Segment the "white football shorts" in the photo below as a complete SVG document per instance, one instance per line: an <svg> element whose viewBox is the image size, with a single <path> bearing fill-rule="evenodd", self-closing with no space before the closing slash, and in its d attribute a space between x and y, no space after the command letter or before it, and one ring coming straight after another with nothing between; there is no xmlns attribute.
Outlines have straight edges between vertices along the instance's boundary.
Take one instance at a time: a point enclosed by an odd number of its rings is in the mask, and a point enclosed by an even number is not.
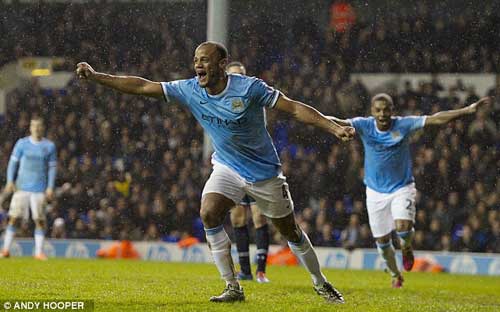
<svg viewBox="0 0 500 312"><path fill-rule="evenodd" d="M380 193L366 186L366 191L367 199L366 199L369 222L373 236L376 238L384 236L392 232L395 228L395 220L408 220L415 221L416 207L415 208L416 191L415 184L411 183L403 187L392 193Z"/></svg>
<svg viewBox="0 0 500 312"><path fill-rule="evenodd" d="M284 176L282 175L266 180L253 183L247 181L243 178L235 171L227 166L213 160L213 171L207 181L203 190L202 197L206 194L211 193L219 193L232 200L235 204L239 204L245 195L248 195L255 199L255 201L262 214L270 218L281 218L286 216L293 212L294 208L293 201L290 194L289 187Z"/></svg>
<svg viewBox="0 0 500 312"><path fill-rule="evenodd" d="M11 201L9 210L8 215L13 218L22 218L26 220L29 218L29 210L31 207L31 215L33 220L46 220L45 211L45 194L37 192L30 192L18 190L13 195Z"/></svg>

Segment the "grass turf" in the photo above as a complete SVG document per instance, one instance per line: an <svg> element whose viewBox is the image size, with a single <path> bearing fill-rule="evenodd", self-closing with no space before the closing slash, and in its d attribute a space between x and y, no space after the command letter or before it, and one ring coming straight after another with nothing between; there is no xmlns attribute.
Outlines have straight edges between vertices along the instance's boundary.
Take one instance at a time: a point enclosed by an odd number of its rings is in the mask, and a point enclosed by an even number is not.
<svg viewBox="0 0 500 312"><path fill-rule="evenodd" d="M11 299L33 300L38 299L87 299L94 300L95 311L273 311L323 311L327 310L348 311L500 311L500 277L475 276L419 273L405 273L406 284L403 289L391 289L389 274L377 271L325 270L327 277L344 294L346 305L329 305L313 292L309 276L302 267L268 267L268 273L271 283L243 282L247 302L231 304L209 303L208 298L223 291L224 283L220 280L214 264L169 263L119 260L96 260L52 259L46 262L35 261L30 258L13 258L0 260L0 300Z"/></svg>

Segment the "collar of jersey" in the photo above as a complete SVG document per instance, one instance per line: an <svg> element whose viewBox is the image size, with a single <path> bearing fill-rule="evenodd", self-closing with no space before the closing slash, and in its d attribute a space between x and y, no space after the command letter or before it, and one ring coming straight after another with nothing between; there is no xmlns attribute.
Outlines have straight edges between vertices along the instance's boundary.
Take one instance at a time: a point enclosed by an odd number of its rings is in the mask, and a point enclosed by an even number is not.
<svg viewBox="0 0 500 312"><path fill-rule="evenodd" d="M229 87L231 80L231 75L228 74L228 80L226 86L224 90L218 94L214 95L210 95L205 88L205 92L209 98L218 98L222 97L226 93L229 88Z"/></svg>
<svg viewBox="0 0 500 312"><path fill-rule="evenodd" d="M39 141L37 141L33 140L31 136L28 137L28 138L31 143L35 145L41 144L43 140L43 138Z"/></svg>
<svg viewBox="0 0 500 312"><path fill-rule="evenodd" d="M373 119L375 130L379 133L380 133L384 134L390 132L394 125L394 120L397 118L391 117L391 125L389 129L385 131L383 131L379 129L378 128L376 123L376 119L375 118Z"/></svg>

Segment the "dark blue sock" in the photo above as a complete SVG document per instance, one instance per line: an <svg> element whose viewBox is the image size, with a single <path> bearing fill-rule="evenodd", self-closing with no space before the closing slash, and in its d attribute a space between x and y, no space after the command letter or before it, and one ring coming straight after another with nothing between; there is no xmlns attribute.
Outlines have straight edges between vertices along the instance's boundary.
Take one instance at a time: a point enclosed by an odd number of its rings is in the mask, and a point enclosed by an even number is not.
<svg viewBox="0 0 500 312"><path fill-rule="evenodd" d="M257 271L261 272L265 272L266 268L266 264L268 251L269 247L269 229L268 224L256 229L256 235L257 257Z"/></svg>
<svg viewBox="0 0 500 312"><path fill-rule="evenodd" d="M250 260L249 251L249 233L247 225L240 227L234 227L234 231L236 242L239 259L240 267L241 271L245 274L251 274Z"/></svg>

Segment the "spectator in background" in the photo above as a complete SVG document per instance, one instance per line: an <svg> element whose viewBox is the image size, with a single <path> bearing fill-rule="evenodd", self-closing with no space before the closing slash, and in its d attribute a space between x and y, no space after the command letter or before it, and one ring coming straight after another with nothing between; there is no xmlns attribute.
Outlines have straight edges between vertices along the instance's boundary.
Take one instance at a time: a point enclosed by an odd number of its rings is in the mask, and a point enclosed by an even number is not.
<svg viewBox="0 0 500 312"><path fill-rule="evenodd" d="M488 234L489 236L488 242L486 246L486 252L495 253L500 253L500 221L496 220L496 221L492 222L491 228Z"/></svg>
<svg viewBox="0 0 500 312"><path fill-rule="evenodd" d="M50 234L50 238L55 239L61 239L66 238L65 223L63 218L58 218L56 219L55 219L52 226L52 230Z"/></svg>
<svg viewBox="0 0 500 312"><path fill-rule="evenodd" d="M124 170L122 169L117 172L117 177L115 181L113 182L115 188L119 193L125 197L128 197L130 193L130 188L132 180L130 173L122 171Z"/></svg>
<svg viewBox="0 0 500 312"><path fill-rule="evenodd" d="M459 237L455 243L453 244L452 249L453 251L468 252L475 252L480 251L480 249L479 242L475 241L473 237L473 233L471 227L468 225L464 225L462 229L461 233L459 233Z"/></svg>
<svg viewBox="0 0 500 312"><path fill-rule="evenodd" d="M350 250L355 248L361 244L361 227L359 221L359 216L356 214L351 214L350 217L348 226L342 231L341 235L342 247Z"/></svg>
<svg viewBox="0 0 500 312"><path fill-rule="evenodd" d="M495 124L492 119L487 116L485 111L480 111L477 115L475 120L471 124L468 129L468 135L471 140L485 146L490 146L496 141L497 135L497 128Z"/></svg>

